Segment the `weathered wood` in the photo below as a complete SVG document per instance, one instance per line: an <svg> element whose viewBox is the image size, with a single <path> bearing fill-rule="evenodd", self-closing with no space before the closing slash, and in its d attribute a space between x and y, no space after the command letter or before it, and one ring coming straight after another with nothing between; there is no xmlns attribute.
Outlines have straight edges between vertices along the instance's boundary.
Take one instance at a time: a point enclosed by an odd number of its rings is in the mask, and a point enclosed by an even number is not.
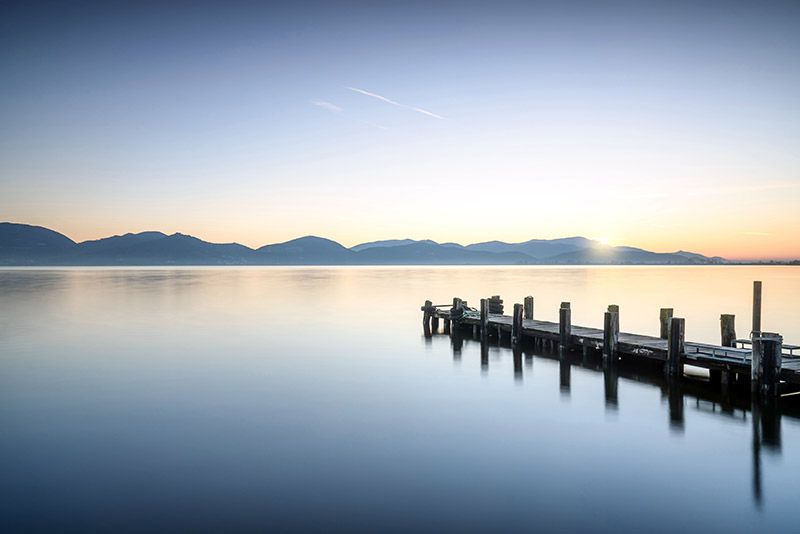
<svg viewBox="0 0 800 534"><path fill-rule="evenodd" d="M571 310L569 307L569 303L562 303L562 306L559 311L559 350L563 352L569 350L571 342ZM568 305L564 308L564 304Z"/></svg>
<svg viewBox="0 0 800 534"><path fill-rule="evenodd" d="M677 377L682 375L683 369L683 364L681 358L684 351L685 333L685 320L682 318L671 317L669 324L669 330L667 342L668 346L666 369L668 375L672 377Z"/></svg>
<svg viewBox="0 0 800 534"><path fill-rule="evenodd" d="M534 317L534 301L533 296L526 296L524 299L524 318L531 321Z"/></svg>
<svg viewBox="0 0 800 534"><path fill-rule="evenodd" d="M480 300L480 323L481 339L486 339L488 335L489 304L489 300L484 298Z"/></svg>
<svg viewBox="0 0 800 534"><path fill-rule="evenodd" d="M619 341L619 329L618 312L609 311L604 313L603 347L603 357L606 362L616 361Z"/></svg>
<svg viewBox="0 0 800 534"><path fill-rule="evenodd" d="M751 365L752 390L763 397L773 397L779 394L782 359L782 346L783 338L779 334L763 332L753 338L753 349Z"/></svg>
<svg viewBox="0 0 800 534"><path fill-rule="evenodd" d="M754 337L761 332L761 313L762 291L762 281L753 281L753 299L752 324L751 337Z"/></svg>
<svg viewBox="0 0 800 534"><path fill-rule="evenodd" d="M426 300L422 309L423 311L423 328L425 336L431 336L431 315L433 308L432 302L430 300Z"/></svg>
<svg viewBox="0 0 800 534"><path fill-rule="evenodd" d="M492 314L496 314L503 315L504 311L503 301L498 294L489 298L489 312Z"/></svg>
<svg viewBox="0 0 800 534"><path fill-rule="evenodd" d="M620 306L616 305L611 304L613 305L608 305L608 310L606 311L617 313L619 313L619 307Z"/></svg>
<svg viewBox="0 0 800 534"><path fill-rule="evenodd" d="M451 332L451 321L448 317L443 319L444 325L444 334L449 335Z"/></svg>
<svg viewBox="0 0 800 534"><path fill-rule="evenodd" d="M660 335L661 339L667 339L669 330L669 321L673 316L673 308L660 308Z"/></svg>
<svg viewBox="0 0 800 534"><path fill-rule="evenodd" d="M523 314L523 304L514 304L513 310L512 323L511 343L515 346L521 342L522 336Z"/></svg>
<svg viewBox="0 0 800 534"><path fill-rule="evenodd" d="M651 360L665 362L668 358L668 341L659 337L619 332L619 318L617 314L604 321L603 329L572 325L569 343L575 346L587 347L591 350L602 349L604 356L604 368L609 359L609 355L613 355L612 361L617 361L619 356L639 360ZM752 353L749 347L751 340L737 340L737 345L744 343L748 348L731 347L702 343L686 342L680 357L681 363L708 369L712 375L712 379L723 387L737 377L740 381L750 376ZM533 337L535 347L552 352L560 346L561 331L560 322L534 320L523 320L521 337ZM451 311L439 306L432 306L422 306L420 310L432 312L443 319L450 318L452 331L457 326L474 328L473 338L477 335L480 324L480 314L473 310L465 309L464 315L456 321L450 316ZM780 369L780 380L792 385L800 385L800 360L788 359L782 362ZM491 314L487 322L487 329L493 333L511 332L513 320L511 316ZM784 351L793 345L781 344Z"/></svg>
<svg viewBox="0 0 800 534"><path fill-rule="evenodd" d="M565 309L570 309L570 302L562 301L560 305L560 309L567 308Z"/></svg>
<svg viewBox="0 0 800 534"><path fill-rule="evenodd" d="M435 310L433 311L431 315L431 329L432 333L438 333L439 327L439 317L435 314Z"/></svg>
<svg viewBox="0 0 800 534"><path fill-rule="evenodd" d="M731 314L721 314L720 318L721 332L721 346L726 347L736 347L735 317L735 315Z"/></svg>

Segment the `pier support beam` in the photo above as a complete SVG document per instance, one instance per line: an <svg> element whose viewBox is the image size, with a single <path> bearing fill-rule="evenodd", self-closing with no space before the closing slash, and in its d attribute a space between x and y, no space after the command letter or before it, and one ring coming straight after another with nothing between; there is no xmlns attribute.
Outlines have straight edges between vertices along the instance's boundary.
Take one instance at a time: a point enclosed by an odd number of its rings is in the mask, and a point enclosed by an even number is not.
<svg viewBox="0 0 800 534"><path fill-rule="evenodd" d="M433 307L431 300L426 300L422 308L423 314L423 325L424 335L427 337L431 336L431 314Z"/></svg>
<svg viewBox="0 0 800 534"><path fill-rule="evenodd" d="M616 361L619 336L619 325L618 312L613 311L609 311L604 313L603 353L603 360L608 363Z"/></svg>
<svg viewBox="0 0 800 534"><path fill-rule="evenodd" d="M532 320L534 316L534 301L533 296L526 296L524 299L524 319Z"/></svg>
<svg viewBox="0 0 800 534"><path fill-rule="evenodd" d="M489 307L489 303L488 299L480 299L480 331L481 339L483 340L487 339L488 335L488 327Z"/></svg>
<svg viewBox="0 0 800 534"><path fill-rule="evenodd" d="M451 321L448 317L443 319L444 323L444 334L449 335L451 332Z"/></svg>
<svg viewBox="0 0 800 534"><path fill-rule="evenodd" d="M559 312L559 352L563 353L569 350L571 337L571 311L569 302L562 302Z"/></svg>
<svg viewBox="0 0 800 534"><path fill-rule="evenodd" d="M736 347L735 319L735 315L731 314L720 314L720 325L721 347ZM725 391L730 384L732 372L727 370L720 370L710 369L709 374L710 382L714 384L721 385Z"/></svg>
<svg viewBox="0 0 800 534"><path fill-rule="evenodd" d="M735 315L731 314L723 314L720 316L721 336L721 346L726 347L736 347L735 317Z"/></svg>
<svg viewBox="0 0 800 534"><path fill-rule="evenodd" d="M432 333L438 333L439 327L439 318L437 314L437 310L434 308L431 313L431 329Z"/></svg>
<svg viewBox="0 0 800 534"><path fill-rule="evenodd" d="M751 379L752 390L762 397L769 398L779 395L782 360L782 346L783 338L778 334L764 332L753 338L752 348Z"/></svg>
<svg viewBox="0 0 800 534"><path fill-rule="evenodd" d="M753 281L753 299L752 322L751 338L757 336L761 331L761 313L762 291L762 281Z"/></svg>
<svg viewBox="0 0 800 534"><path fill-rule="evenodd" d="M516 346L519 345L522 339L523 304L514 304L513 309L512 323L511 342L512 346Z"/></svg>
<svg viewBox="0 0 800 534"><path fill-rule="evenodd" d="M668 339L669 325L669 321L673 316L674 308L660 308L660 335L661 339Z"/></svg>
<svg viewBox="0 0 800 534"><path fill-rule="evenodd" d="M681 358L684 351L685 329L685 320L682 318L671 317L669 325L668 344L668 351L666 367L667 375L671 377L680 377L683 373L683 366Z"/></svg>

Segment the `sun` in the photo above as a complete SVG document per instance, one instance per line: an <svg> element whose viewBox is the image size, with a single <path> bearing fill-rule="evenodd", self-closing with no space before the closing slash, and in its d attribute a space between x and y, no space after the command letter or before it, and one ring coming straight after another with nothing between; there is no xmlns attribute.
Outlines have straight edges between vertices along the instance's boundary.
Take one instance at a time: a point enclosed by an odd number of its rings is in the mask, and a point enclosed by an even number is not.
<svg viewBox="0 0 800 534"><path fill-rule="evenodd" d="M596 238L596 241L605 246L608 246L609 244L609 238L607 237L600 237Z"/></svg>

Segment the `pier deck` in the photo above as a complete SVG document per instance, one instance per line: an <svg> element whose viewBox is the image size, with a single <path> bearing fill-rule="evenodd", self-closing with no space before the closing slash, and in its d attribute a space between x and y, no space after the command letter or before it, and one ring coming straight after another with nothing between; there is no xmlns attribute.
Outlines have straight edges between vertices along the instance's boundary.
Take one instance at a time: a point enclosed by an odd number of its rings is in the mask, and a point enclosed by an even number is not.
<svg viewBox="0 0 800 534"><path fill-rule="evenodd" d="M748 348L741 348L686 341L680 356L681 363L711 370L750 375L752 362L752 350ZM668 340L657 337L632 333L619 332L616 351L620 356L643 358L666 362L668 358ZM521 336L555 344L560 342L561 327L559 323L533 319L521 319ZM571 325L568 344L573 349L581 349L602 351L604 346L604 329ZM788 383L800 384L800 359L790 353L783 353L780 378ZM489 313L487 323L489 332L500 334L513 332L513 316ZM480 313L472 310L466 310L457 320L458 325L480 328L481 319ZM451 310L440 307L433 307L430 317L451 322Z"/></svg>

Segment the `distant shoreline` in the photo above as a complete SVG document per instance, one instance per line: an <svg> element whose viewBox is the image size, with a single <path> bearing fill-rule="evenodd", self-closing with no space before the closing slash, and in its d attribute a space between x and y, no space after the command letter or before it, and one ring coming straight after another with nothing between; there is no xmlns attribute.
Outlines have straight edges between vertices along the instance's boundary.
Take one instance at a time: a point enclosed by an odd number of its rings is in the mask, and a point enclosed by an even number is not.
<svg viewBox="0 0 800 534"><path fill-rule="evenodd" d="M72 266L131 266L344 266L354 265L373 266L534 266L711 265L799 265L800 260L735 261L717 256L711 257L690 251L656 252L629 246L612 246L600 241L578 236L553 239L532 239L523 242L511 243L496 240L463 245L456 243L439 243L432 240L393 239L363 243L348 248L333 240L315 236L305 236L281 243L269 244L255 249L236 243L211 243L190 235L176 233L169 235L156 231L123 234L90 241L77 242L52 229L20 223L0 222L0 266L37 267Z"/></svg>

